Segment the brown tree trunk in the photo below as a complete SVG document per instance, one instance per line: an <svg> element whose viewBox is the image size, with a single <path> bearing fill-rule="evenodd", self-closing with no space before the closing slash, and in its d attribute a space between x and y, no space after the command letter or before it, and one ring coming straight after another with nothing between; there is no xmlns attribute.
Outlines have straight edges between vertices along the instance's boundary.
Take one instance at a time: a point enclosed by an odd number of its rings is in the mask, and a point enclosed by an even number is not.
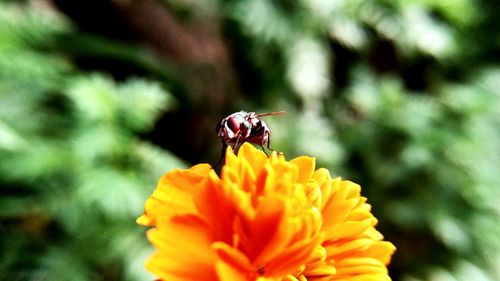
<svg viewBox="0 0 500 281"><path fill-rule="evenodd" d="M201 104L210 112L221 112L225 105L239 92L236 86L234 69L231 64L230 54L221 34L221 21L215 16L208 15L205 19L182 22L160 2L153 0L129 0L131 1L115 2L117 6L135 30L162 56L173 62L180 67L185 84L188 88L189 94L195 104Z"/></svg>

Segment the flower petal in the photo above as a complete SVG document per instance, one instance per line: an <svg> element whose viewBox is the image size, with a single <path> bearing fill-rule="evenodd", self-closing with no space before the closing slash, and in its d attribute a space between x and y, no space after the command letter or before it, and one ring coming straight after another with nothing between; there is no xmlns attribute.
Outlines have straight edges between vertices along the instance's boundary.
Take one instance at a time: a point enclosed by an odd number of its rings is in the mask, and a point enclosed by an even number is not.
<svg viewBox="0 0 500 281"><path fill-rule="evenodd" d="M290 206L287 202L286 199L274 196L270 196L263 199L260 203L257 208L255 217L251 223L249 236L249 246L247 254L253 264L259 266L263 265L279 253L289 244L292 237L292 233L290 233L285 220L289 214L290 210Z"/></svg>
<svg viewBox="0 0 500 281"><path fill-rule="evenodd" d="M179 169L174 170L164 175L159 181L156 189L151 197L146 201L145 208L145 214L136 221L141 224L150 226L155 225L156 221L159 216L172 216L176 214L187 213L196 213L194 203L192 197L192 191L194 187L201 183L212 168L207 164L200 164L194 166L187 170Z"/></svg>
<svg viewBox="0 0 500 281"><path fill-rule="evenodd" d="M283 154L272 153L270 158L250 144L244 142L237 156L229 146L220 178L207 164L198 165L186 170L175 170L163 176L153 194L146 202L145 214L137 219L138 223L157 227L148 232L148 237L157 250L147 263L147 268L164 280L173 281L187 280L242 281L323 281L331 280L362 281L390 281L386 267L395 249L391 243L382 241L383 235L374 228L378 221L372 214L366 198L361 196L360 185L339 178L331 179L328 171L324 169L315 170L315 159L302 156L287 162Z"/></svg>
<svg viewBox="0 0 500 281"><path fill-rule="evenodd" d="M252 265L246 256L242 253L236 249L224 243L220 242L215 242L212 246L212 248L215 252L217 256L217 260L215 264L216 271L220 281L243 281L254 280L258 277L257 271Z"/></svg>
<svg viewBox="0 0 500 281"><path fill-rule="evenodd" d="M305 263L309 259L313 253L313 250L320 241L321 237L320 236L316 236L300 241L296 242L288 248L281 254L274 259L266 265L266 276L275 277L286 275L287 272L292 272L301 265Z"/></svg>
<svg viewBox="0 0 500 281"><path fill-rule="evenodd" d="M216 174L212 171L209 175L205 183L193 191L196 208L201 216L208 222L217 240L230 243L233 237L233 231L232 227L234 223L235 213L235 202L232 197L232 193L230 189L221 184Z"/></svg>
<svg viewBox="0 0 500 281"><path fill-rule="evenodd" d="M182 215L168 219L164 218L160 218L157 223L157 228L148 231L148 237L151 242L158 250L146 263L146 267L152 272L164 280L205 280L207 281L216 280L215 272L213 265L215 258L215 254L211 250L210 246L213 240L213 236L207 224L199 217L192 215Z"/></svg>
<svg viewBox="0 0 500 281"><path fill-rule="evenodd" d="M238 152L238 158L243 159L245 159L249 164L255 173L255 174L259 174L261 169L264 167L264 163L266 163L268 158L264 152L259 150L252 145L248 143L243 143Z"/></svg>
<svg viewBox="0 0 500 281"><path fill-rule="evenodd" d="M315 168L315 159L311 157L303 156L301 156L290 160L290 164L291 163L297 166L299 171L299 177L297 181L297 182L303 184L301 185L305 185L311 178L314 172Z"/></svg>

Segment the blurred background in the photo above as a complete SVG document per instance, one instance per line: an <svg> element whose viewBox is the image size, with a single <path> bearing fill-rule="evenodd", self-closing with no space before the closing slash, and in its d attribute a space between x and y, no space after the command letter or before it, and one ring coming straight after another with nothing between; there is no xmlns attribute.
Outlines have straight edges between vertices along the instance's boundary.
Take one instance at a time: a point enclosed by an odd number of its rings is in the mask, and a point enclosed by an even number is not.
<svg viewBox="0 0 500 281"><path fill-rule="evenodd" d="M495 0L91 0L0 0L0 280L153 280L142 265L152 250L145 238L145 229L134 222L159 177L170 169L205 162L216 164L222 147L213 129L220 118L239 110L262 112L286 110L289 114L265 118L272 130L272 146L290 157L309 154L334 174L360 183L379 221L379 230L398 247L389 271L394 281L500 281L500 3Z"/></svg>

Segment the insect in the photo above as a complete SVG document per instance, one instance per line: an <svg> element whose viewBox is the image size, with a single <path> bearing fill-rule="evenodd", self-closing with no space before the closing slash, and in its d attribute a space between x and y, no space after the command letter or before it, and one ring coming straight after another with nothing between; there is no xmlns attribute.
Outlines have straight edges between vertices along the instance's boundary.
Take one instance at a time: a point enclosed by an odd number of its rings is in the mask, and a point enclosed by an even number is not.
<svg viewBox="0 0 500 281"><path fill-rule="evenodd" d="M223 155L228 144L235 149L239 146L237 145L246 142L260 145L265 153L264 146L266 146L269 150L273 150L270 146L270 130L268 126L260 117L285 114L286 112L282 111L258 114L254 112L238 111L222 119L216 126L216 131L223 144L222 156Z"/></svg>

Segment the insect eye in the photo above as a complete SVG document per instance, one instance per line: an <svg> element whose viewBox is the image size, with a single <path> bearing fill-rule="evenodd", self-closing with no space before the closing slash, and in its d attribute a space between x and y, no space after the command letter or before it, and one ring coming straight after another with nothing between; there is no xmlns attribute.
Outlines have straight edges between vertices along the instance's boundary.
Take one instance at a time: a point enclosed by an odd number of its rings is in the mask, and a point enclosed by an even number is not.
<svg viewBox="0 0 500 281"><path fill-rule="evenodd" d="M228 119L227 123L229 128L233 133L237 133L240 129L240 123L236 120L237 119L232 117Z"/></svg>

